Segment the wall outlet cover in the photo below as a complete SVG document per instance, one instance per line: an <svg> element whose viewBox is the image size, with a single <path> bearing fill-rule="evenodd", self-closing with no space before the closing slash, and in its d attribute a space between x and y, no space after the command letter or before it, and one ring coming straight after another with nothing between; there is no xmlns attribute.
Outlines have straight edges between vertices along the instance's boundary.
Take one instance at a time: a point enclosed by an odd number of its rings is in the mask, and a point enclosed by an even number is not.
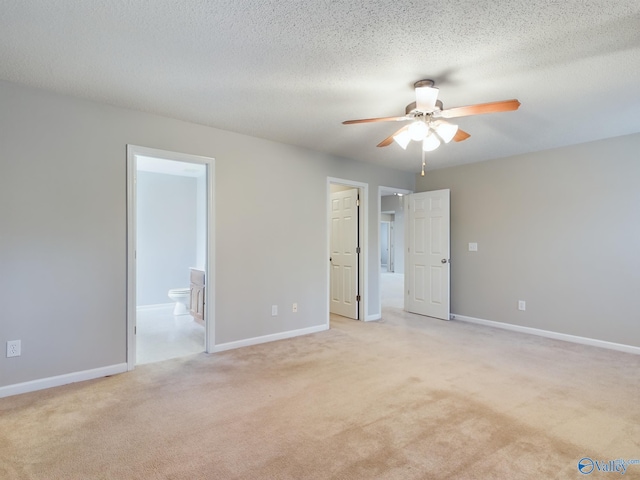
<svg viewBox="0 0 640 480"><path fill-rule="evenodd" d="M7 341L6 352L6 356L7 358L20 356L21 354L21 341L19 340L14 340L12 341Z"/></svg>

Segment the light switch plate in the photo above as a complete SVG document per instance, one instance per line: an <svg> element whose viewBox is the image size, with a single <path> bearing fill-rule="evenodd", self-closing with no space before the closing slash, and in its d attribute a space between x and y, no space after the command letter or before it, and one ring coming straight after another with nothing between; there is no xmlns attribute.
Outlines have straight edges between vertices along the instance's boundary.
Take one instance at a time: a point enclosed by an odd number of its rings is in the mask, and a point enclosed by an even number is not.
<svg viewBox="0 0 640 480"><path fill-rule="evenodd" d="M478 251L478 244L474 242L468 244L468 250L474 252Z"/></svg>

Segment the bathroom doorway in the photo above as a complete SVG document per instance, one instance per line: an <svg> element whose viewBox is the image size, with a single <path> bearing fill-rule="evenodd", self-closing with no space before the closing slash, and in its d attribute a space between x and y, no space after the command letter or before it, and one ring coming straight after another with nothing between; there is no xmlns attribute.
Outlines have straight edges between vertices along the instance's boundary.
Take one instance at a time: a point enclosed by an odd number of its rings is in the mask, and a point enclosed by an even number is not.
<svg viewBox="0 0 640 480"><path fill-rule="evenodd" d="M127 349L127 362L130 371L135 365L155 362L211 350L213 343L213 283L211 273L213 197L213 159L128 145L127 153L128 173L128 284L127 317L128 328ZM192 296L193 292L203 292L200 283L204 283L204 294Z"/></svg>

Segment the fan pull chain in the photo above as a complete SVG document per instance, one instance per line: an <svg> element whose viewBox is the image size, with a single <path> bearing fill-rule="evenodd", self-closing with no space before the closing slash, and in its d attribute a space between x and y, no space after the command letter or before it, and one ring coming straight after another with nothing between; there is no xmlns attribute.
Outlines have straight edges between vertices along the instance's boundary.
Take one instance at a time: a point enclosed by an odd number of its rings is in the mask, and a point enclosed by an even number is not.
<svg viewBox="0 0 640 480"><path fill-rule="evenodd" d="M425 152L426 151L422 150L422 165L421 176L425 176Z"/></svg>

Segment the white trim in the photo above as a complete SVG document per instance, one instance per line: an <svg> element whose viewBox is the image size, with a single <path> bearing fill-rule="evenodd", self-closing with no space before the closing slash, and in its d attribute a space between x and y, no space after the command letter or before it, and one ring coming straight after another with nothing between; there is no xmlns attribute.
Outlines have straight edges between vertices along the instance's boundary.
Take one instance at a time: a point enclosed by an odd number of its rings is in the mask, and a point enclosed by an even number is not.
<svg viewBox="0 0 640 480"><path fill-rule="evenodd" d="M376 314L368 315L365 319L365 321L376 321L381 319L382 317L381 312L380 314Z"/></svg>
<svg viewBox="0 0 640 480"><path fill-rule="evenodd" d="M126 343L127 361L127 369L130 371L135 368L136 350L135 334L136 320L136 258L135 253L131 249L135 251L136 239L136 180L137 182L136 170L135 147L127 145L127 176L126 180L127 184L126 200L127 220L127 238L126 251L127 273L126 323L127 327Z"/></svg>
<svg viewBox="0 0 640 480"><path fill-rule="evenodd" d="M475 318L461 315L453 314L453 319L476 324L512 331L539 336L574 343L614 350L632 354L640 355L640 347L616 343L595 339L556 332L534 328Z"/></svg>
<svg viewBox="0 0 640 480"><path fill-rule="evenodd" d="M0 398L51 388L78 382L109 376L126 372L128 369L127 363L122 363L115 365L61 375L17 384L0 387Z"/></svg>
<svg viewBox="0 0 640 480"><path fill-rule="evenodd" d="M369 281L368 277L369 251L369 236L368 227L369 205L369 185L366 183L333 177L327 177L326 192L326 213L325 220L327 265L326 270L327 277L326 296L326 308L327 328L329 327L330 321L330 266L328 260L330 253L330 234L329 221L331 212L330 209L331 185L334 184L358 188L361 194L360 205L362 208L360 214L360 224L359 224L361 244L361 260L359 275L361 279L361 308L359 309L358 320L365 320L368 316Z"/></svg>
<svg viewBox="0 0 640 480"><path fill-rule="evenodd" d="M328 330L330 326L322 324L318 326L289 331L257 337L215 345L213 351L214 353L234 349L255 345L276 341L319 332Z"/></svg>
<svg viewBox="0 0 640 480"><path fill-rule="evenodd" d="M215 344L215 277L215 212L214 193L215 183L215 162L214 158L169 151L127 144L127 312L127 360L128 370L133 370L135 366L136 352L135 338L136 298L136 271L135 256L130 253L136 243L136 224L135 211L136 189L136 156L145 156L183 162L200 164L206 166L207 194L207 205L206 260L205 270L206 278L205 301L205 352L211 353Z"/></svg>

